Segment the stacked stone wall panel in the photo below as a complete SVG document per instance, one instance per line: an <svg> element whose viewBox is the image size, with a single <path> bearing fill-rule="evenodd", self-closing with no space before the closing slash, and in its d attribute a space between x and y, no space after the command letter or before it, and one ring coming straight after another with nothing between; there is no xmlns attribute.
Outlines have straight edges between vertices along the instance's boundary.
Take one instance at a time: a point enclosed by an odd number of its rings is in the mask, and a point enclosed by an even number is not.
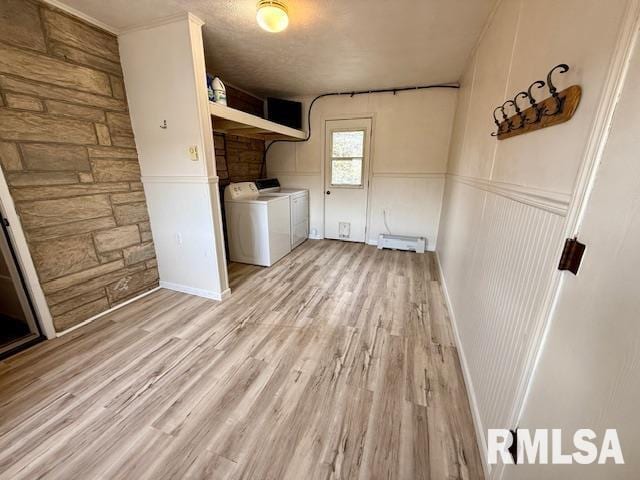
<svg viewBox="0 0 640 480"><path fill-rule="evenodd" d="M145 196L140 181L140 169L128 110L117 41L115 36L42 2L31 0L3 0L0 4L0 163L25 233L30 251L57 330L62 331L158 285L158 273Z"/></svg>

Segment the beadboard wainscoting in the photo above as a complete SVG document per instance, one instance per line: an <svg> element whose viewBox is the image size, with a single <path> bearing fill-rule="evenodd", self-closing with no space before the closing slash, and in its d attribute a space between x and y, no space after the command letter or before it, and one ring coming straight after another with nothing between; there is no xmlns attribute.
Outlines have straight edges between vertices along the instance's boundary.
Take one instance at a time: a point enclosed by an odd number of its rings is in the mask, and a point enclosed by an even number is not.
<svg viewBox="0 0 640 480"><path fill-rule="evenodd" d="M502 479L502 467L491 468L486 461L487 428L517 428L548 328L562 274L556 270L565 237L574 234L575 214L590 170L595 163L615 95L615 79L620 68L626 28L624 23L627 0L614 0L605 3L595 0L530 2L517 0L499 2L462 76L448 164L437 250L471 402L479 443L485 456L487 479ZM572 67L557 83L560 90L576 83L584 88L580 106L572 120L558 126L499 142L490 134L495 127L489 116L493 109L562 61ZM590 14L575 16L576 8ZM549 18L548 9L553 7L554 15Z"/></svg>
<svg viewBox="0 0 640 480"><path fill-rule="evenodd" d="M515 185L496 184L490 181L447 175L443 217L457 219L441 225L438 258L445 282L444 287L459 345L465 346L461 351L461 361L472 402L479 442L485 452L485 433L488 428L514 427L516 413L514 406L526 385L523 381L529 378L532 363L540 345L545 321L544 309L546 296L560 254L562 235L570 198L563 195L534 191Z"/></svg>

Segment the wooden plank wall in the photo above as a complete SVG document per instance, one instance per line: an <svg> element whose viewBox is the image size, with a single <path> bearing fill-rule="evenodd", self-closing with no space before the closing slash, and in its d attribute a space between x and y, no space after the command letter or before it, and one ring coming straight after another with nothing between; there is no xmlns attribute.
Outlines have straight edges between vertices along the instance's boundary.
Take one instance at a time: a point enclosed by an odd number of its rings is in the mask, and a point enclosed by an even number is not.
<svg viewBox="0 0 640 480"><path fill-rule="evenodd" d="M158 273L135 144L128 111L116 37L48 5L30 0L1 0L0 5L0 161L25 232L38 275L58 331L64 330L158 285Z"/></svg>
<svg viewBox="0 0 640 480"><path fill-rule="evenodd" d="M226 85L227 103L229 107L239 110L264 118L264 102L260 99L254 96L244 92L230 85Z"/></svg>

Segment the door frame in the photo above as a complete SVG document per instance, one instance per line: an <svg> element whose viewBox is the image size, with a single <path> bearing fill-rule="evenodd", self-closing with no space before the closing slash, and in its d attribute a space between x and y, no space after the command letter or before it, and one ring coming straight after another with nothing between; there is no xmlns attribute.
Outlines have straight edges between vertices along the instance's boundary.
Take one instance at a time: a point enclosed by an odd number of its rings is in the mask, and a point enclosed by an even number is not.
<svg viewBox="0 0 640 480"><path fill-rule="evenodd" d="M0 346L0 358L11 355L12 353L22 349L42 339L42 334L40 326L38 322L33 304L28 292L24 276L20 268L17 256L9 234L8 225L4 223L3 219L6 218L3 212L0 226L2 230L0 234L0 249L12 283L21 308L25 317L24 320L29 327L30 333L7 344Z"/></svg>
<svg viewBox="0 0 640 480"><path fill-rule="evenodd" d="M375 149L373 140L376 127L376 114L371 111L366 113L359 113L338 115L326 116L321 118L322 126L322 150L320 175L322 200L322 238L326 238L325 232L326 218L326 210L325 206L326 194L326 179L327 171L326 167L327 161L327 139L326 137L327 127L326 123L330 121L340 121L359 120L366 119L371 121L369 153L369 166L366 177L362 180L367 182L366 196L365 205L365 237L363 243L368 245L368 235L370 228L370 212L371 192L374 164Z"/></svg>
<svg viewBox="0 0 640 480"><path fill-rule="evenodd" d="M52 317L37 275L34 263L29 250L25 235L5 178L4 174L0 169L0 215L7 219L9 224L6 228L9 244L14 250L16 266L22 275L27 296L30 300L33 307L36 322L42 334L49 340L57 337Z"/></svg>

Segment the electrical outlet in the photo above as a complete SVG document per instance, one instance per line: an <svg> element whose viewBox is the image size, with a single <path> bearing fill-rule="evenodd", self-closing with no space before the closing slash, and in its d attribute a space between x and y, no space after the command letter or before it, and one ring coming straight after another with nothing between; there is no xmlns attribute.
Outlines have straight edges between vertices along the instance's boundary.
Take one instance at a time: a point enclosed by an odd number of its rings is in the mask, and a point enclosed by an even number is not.
<svg viewBox="0 0 640 480"><path fill-rule="evenodd" d="M198 151L198 147L194 145L195 146L191 146L188 148L188 152L191 160L193 161L197 161L199 160Z"/></svg>

